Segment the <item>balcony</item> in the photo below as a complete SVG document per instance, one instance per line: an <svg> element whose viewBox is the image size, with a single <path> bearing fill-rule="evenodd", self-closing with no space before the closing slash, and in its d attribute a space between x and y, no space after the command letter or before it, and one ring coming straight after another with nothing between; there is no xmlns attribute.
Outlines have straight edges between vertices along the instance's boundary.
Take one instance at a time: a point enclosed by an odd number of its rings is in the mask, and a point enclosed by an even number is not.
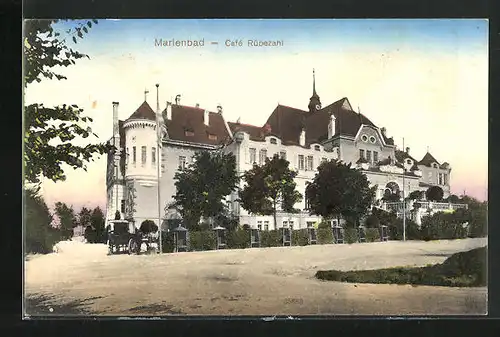
<svg viewBox="0 0 500 337"><path fill-rule="evenodd" d="M458 209L467 209L469 205L465 204L458 204L437 202L421 201L406 201L405 207L407 211L416 208L428 210L432 213L442 211L454 211ZM390 212L403 213L403 202L387 202L381 204L381 208Z"/></svg>

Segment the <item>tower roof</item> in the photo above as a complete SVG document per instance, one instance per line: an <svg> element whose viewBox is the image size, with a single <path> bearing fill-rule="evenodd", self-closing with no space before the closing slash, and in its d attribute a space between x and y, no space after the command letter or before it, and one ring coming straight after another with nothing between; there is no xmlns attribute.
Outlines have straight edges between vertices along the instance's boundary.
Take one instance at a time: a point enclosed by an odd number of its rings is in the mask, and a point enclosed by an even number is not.
<svg viewBox="0 0 500 337"><path fill-rule="evenodd" d="M137 109L127 120L140 119L150 120L155 121L156 119L156 115L152 108L150 106L145 100Z"/></svg>
<svg viewBox="0 0 500 337"><path fill-rule="evenodd" d="M428 151L424 156L420 162L418 162L419 165L423 165L428 166L430 167L432 163L437 163L439 166L439 163Z"/></svg>
<svg viewBox="0 0 500 337"><path fill-rule="evenodd" d="M308 105L309 111L310 112L314 112L320 109L317 108L318 105L321 106L320 98L315 89L315 72L313 68L313 93L310 99L310 101Z"/></svg>

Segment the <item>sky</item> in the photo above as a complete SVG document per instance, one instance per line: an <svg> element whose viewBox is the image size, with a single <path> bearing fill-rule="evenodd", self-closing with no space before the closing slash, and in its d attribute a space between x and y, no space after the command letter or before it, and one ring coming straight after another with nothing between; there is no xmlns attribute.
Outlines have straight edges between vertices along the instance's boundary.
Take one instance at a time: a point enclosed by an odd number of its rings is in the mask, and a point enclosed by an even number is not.
<svg viewBox="0 0 500 337"><path fill-rule="evenodd" d="M377 126L384 127L399 147L410 147L410 154L419 161L428 150L441 163L446 161L451 164L451 193L470 195L484 201L487 195L488 109L488 21L466 19L444 20L366 20L216 20L210 19L188 20L100 20L76 45L67 38L72 48L89 55L90 59L78 60L76 64L59 70L69 79L59 81L46 79L39 83L30 84L25 91L25 103L44 103L47 107L66 103L77 104L85 109L84 114L93 118L92 129L100 136L89 141L96 143L110 139L112 132L112 101L119 101L119 119L128 118L145 99L144 91L149 90L146 100L155 110L157 82L161 109L179 93L183 105L196 106L213 111L221 103L226 121L263 125L278 103L306 110L312 91L312 70L316 72L316 89L324 106L345 97ZM67 181L54 183L45 179L42 192L49 206L60 200L76 207L106 206L106 159L102 157L89 164L87 172L66 167ZM154 45L158 39L204 41L204 47L175 47ZM249 47L248 40L283 41L283 46ZM77 22L61 22L55 27L63 32ZM236 46L226 46L227 41L236 42ZM88 139L76 143L86 145Z"/></svg>

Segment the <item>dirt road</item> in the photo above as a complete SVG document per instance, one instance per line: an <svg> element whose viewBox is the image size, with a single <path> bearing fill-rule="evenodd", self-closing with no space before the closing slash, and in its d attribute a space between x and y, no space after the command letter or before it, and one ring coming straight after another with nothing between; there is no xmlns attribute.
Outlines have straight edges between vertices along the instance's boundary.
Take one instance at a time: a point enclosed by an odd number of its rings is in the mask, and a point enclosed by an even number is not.
<svg viewBox="0 0 500 337"><path fill-rule="evenodd" d="M328 269L355 270L440 263L453 253L487 245L487 239L466 239L453 241L368 243L347 245L323 245L300 247L285 247L134 256L122 255L106 256L107 246L69 242L60 243L59 253L32 257L25 264L26 313L33 316L46 315L80 314L129 316L144 315L333 315L437 315L486 314L487 288L459 288L395 285L350 284L318 281L314 277L315 271Z"/></svg>

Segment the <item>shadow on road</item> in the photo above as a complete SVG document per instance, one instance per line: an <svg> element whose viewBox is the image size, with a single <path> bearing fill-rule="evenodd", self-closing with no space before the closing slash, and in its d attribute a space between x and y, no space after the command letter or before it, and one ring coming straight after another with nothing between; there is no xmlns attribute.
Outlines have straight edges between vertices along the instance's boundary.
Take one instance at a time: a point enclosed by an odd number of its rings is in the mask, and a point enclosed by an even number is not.
<svg viewBox="0 0 500 337"><path fill-rule="evenodd" d="M102 296L88 298L81 300L76 300L64 303L57 303L57 299L53 296L39 295L36 295L25 298L25 312L27 316L45 316L88 315L93 314L83 307L102 297Z"/></svg>

